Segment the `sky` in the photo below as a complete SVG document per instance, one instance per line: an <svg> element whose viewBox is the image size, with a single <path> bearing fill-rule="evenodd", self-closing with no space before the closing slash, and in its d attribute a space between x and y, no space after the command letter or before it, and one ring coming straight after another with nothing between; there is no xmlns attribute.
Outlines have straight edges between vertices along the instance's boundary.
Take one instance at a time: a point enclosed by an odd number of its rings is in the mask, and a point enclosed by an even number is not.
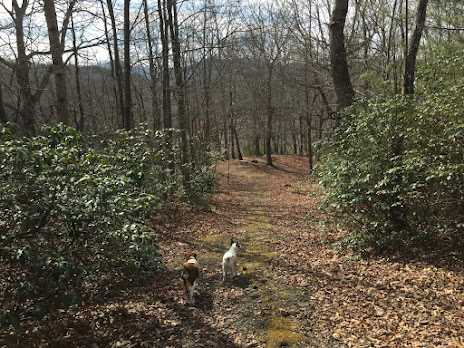
<svg viewBox="0 0 464 348"><path fill-rule="evenodd" d="M78 42L88 42L93 39L103 36L104 32L103 22L99 16L101 12L101 8L96 4L94 8L88 2L78 1L75 8L83 7L79 15L75 17L76 21L76 31L78 34ZM24 23L27 53L34 51L45 51L49 49L49 45L44 15L40 10L39 13L34 14L30 21L27 17ZM0 0L0 57L10 59L14 59L15 43L15 30L11 27L12 19L8 13L12 8L12 0ZM99 60L108 60L108 56L106 47L100 47L89 49L84 54L83 58L86 57ZM61 29L62 15L59 11L61 7L57 7L58 25ZM35 59L44 60L50 59L47 56L39 55ZM32 0L29 8L37 7L37 1ZM69 37L66 41L68 48L73 43ZM19 5L22 5L22 0L17 0Z"/></svg>
<svg viewBox="0 0 464 348"><path fill-rule="evenodd" d="M4 6L9 10L11 10L12 6L12 1L10 0L0 0L0 3ZM18 0L18 2L21 6L22 4L22 0ZM0 14L1 16L1 11L4 11L4 9L2 9L0 10Z"/></svg>
<svg viewBox="0 0 464 348"><path fill-rule="evenodd" d="M76 11L82 10L75 15L76 23L76 31L78 34L78 42L83 43L87 43L91 40L99 37L103 39L104 31L104 27L101 13L102 9L97 2L89 2L82 0L78 0L75 6ZM12 9L12 0L0 0L0 57L10 59L14 59L15 47L15 35L14 28L11 28L12 21L7 11ZM29 23L25 23L25 34L28 53L34 51L43 51L48 50L49 44L46 30L47 30L43 13L40 10ZM106 45L81 51L82 59L94 60L94 64L109 61ZM205 0L180 0L182 9L182 13L194 12L202 8ZM242 8L246 8L247 4L253 3L253 4L269 2L278 0L237 0L237 4L241 3ZM116 0L117 5L115 9L120 20L122 16L123 0ZM140 8L141 0L132 0L131 5L135 14ZM48 61L49 57L45 55L39 55L34 58L43 61ZM30 0L30 7L38 6L39 0ZM216 3L226 3L228 0L211 0ZM65 41L69 48L72 43L69 38ZM155 1L149 0L150 7L156 5ZM57 11L64 9L60 6L57 6ZM22 5L23 0L17 0L20 5ZM61 22L59 18L58 24L61 29ZM63 14L57 13L58 17Z"/></svg>

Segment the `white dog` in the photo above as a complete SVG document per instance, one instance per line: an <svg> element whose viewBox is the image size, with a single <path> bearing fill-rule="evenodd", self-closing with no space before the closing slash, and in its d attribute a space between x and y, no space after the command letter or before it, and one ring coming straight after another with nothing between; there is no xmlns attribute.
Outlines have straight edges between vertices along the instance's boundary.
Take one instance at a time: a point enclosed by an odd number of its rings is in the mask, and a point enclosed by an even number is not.
<svg viewBox="0 0 464 348"><path fill-rule="evenodd" d="M228 251L224 254L222 264L222 269L223 277L222 281L224 282L227 274L229 274L229 278L231 282L233 278L233 277L237 275L237 260L238 252L241 247L241 246L238 242L234 242L233 238L231 241L231 245Z"/></svg>

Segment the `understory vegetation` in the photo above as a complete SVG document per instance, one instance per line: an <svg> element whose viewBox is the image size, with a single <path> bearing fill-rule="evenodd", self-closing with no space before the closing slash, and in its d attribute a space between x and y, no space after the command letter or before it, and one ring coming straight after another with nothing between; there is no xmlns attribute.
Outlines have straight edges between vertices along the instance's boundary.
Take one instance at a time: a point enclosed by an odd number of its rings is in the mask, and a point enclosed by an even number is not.
<svg viewBox="0 0 464 348"><path fill-rule="evenodd" d="M44 126L39 136L31 138L14 136L14 126L0 124L0 260L2 308L0 314L1 325L18 327L23 318L41 318L54 309L66 308L75 303L81 303L84 296L98 300L121 284L135 284L152 278L153 271L162 265L161 256L157 249L157 236L146 222L160 211L179 204L188 204L205 207L215 179L214 171L211 165L212 155L202 155L204 163L182 164L176 133L173 129L156 133L143 127L130 131L117 130L103 135L88 137L65 125Z"/></svg>
<svg viewBox="0 0 464 348"><path fill-rule="evenodd" d="M462 48L453 54L439 54L431 64L419 71L416 97L397 97L360 100L344 113L344 123L334 132L322 151L319 171L325 194L323 209L341 218L343 228L348 234L342 245L361 251L383 252L388 251L408 251L417 247L426 248L444 243L462 251L464 244L464 109L464 89Z"/></svg>

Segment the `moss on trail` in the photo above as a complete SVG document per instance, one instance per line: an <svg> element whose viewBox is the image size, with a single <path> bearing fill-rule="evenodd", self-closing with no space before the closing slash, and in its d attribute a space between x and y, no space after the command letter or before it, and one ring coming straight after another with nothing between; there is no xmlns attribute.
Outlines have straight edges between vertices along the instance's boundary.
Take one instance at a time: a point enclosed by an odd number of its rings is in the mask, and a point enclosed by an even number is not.
<svg viewBox="0 0 464 348"><path fill-rule="evenodd" d="M272 319L268 332L267 336L269 339L266 347L270 348L286 346L291 346L303 341L308 340L306 336L300 333L294 331L294 325L291 319L281 317L277 317Z"/></svg>
<svg viewBox="0 0 464 348"><path fill-rule="evenodd" d="M203 254L200 258L207 269L219 272L223 254L229 245L231 236L236 238L242 245L239 255L239 276L230 283L226 282L215 292L221 292L226 301L235 298L234 306L239 306L240 315L234 325L246 326L248 330L254 332L262 347L293 347L302 346L309 338L298 330L299 325L292 317L292 313L297 312L299 300L302 295L299 291L274 279L272 272L272 260L279 258L279 254L274 250L273 244L276 240L271 219L263 208L259 207L250 212L244 211L246 223L235 236L225 235L211 235L201 240Z"/></svg>

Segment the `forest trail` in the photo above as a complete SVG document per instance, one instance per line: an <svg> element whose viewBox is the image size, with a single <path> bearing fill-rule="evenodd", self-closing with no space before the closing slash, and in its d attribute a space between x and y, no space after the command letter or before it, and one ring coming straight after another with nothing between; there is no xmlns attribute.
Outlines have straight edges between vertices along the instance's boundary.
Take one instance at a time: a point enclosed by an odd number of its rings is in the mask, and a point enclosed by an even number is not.
<svg viewBox="0 0 464 348"><path fill-rule="evenodd" d="M309 227L303 222L307 213L309 198L303 188L308 171L306 158L289 158L282 156L276 159L275 169L265 166L261 158L255 163L250 160L245 164L221 162L217 168L221 175L219 192L213 198L212 220L203 219L193 235L200 235L192 241L178 241L181 252L192 250L198 252L198 260L203 270L194 308L186 306L186 316L207 323L207 327L222 333L219 337L220 341L213 335L205 339L201 329L190 328L183 330L182 342L166 342L166 346L199 347L273 347L314 346L316 338L312 331L310 321L310 295L307 290L289 282L277 265L281 261L278 246L294 231ZM239 276L232 281L222 282L221 265L222 256L229 246L232 237L242 244L239 255ZM166 260L168 269L180 269L182 263L182 252ZM187 300L181 292L175 299L185 305ZM164 254L173 249L170 241ZM175 335L172 340L178 339Z"/></svg>
<svg viewBox="0 0 464 348"><path fill-rule="evenodd" d="M262 157L255 163L240 164L236 161L218 162L219 183L211 202L211 211L199 211L180 208L169 216L158 216L150 222L159 236L159 246L166 267L156 274L156 280L149 285L129 284L109 292L113 295L96 304L90 303L57 313L37 327L23 327L14 340L10 337L8 347L200 347L426 347L464 347L464 299L462 262L452 255L420 261L390 260L384 258L365 260L346 253L335 253L333 244L339 236L335 225L324 223L318 208L320 198L319 185L312 179L308 180L307 157L275 156L275 168L266 166ZM196 251L202 271L193 306L187 305L180 275L184 253ZM231 282L222 282L221 265L222 255L228 249L232 236L243 245L239 257L239 276Z"/></svg>

